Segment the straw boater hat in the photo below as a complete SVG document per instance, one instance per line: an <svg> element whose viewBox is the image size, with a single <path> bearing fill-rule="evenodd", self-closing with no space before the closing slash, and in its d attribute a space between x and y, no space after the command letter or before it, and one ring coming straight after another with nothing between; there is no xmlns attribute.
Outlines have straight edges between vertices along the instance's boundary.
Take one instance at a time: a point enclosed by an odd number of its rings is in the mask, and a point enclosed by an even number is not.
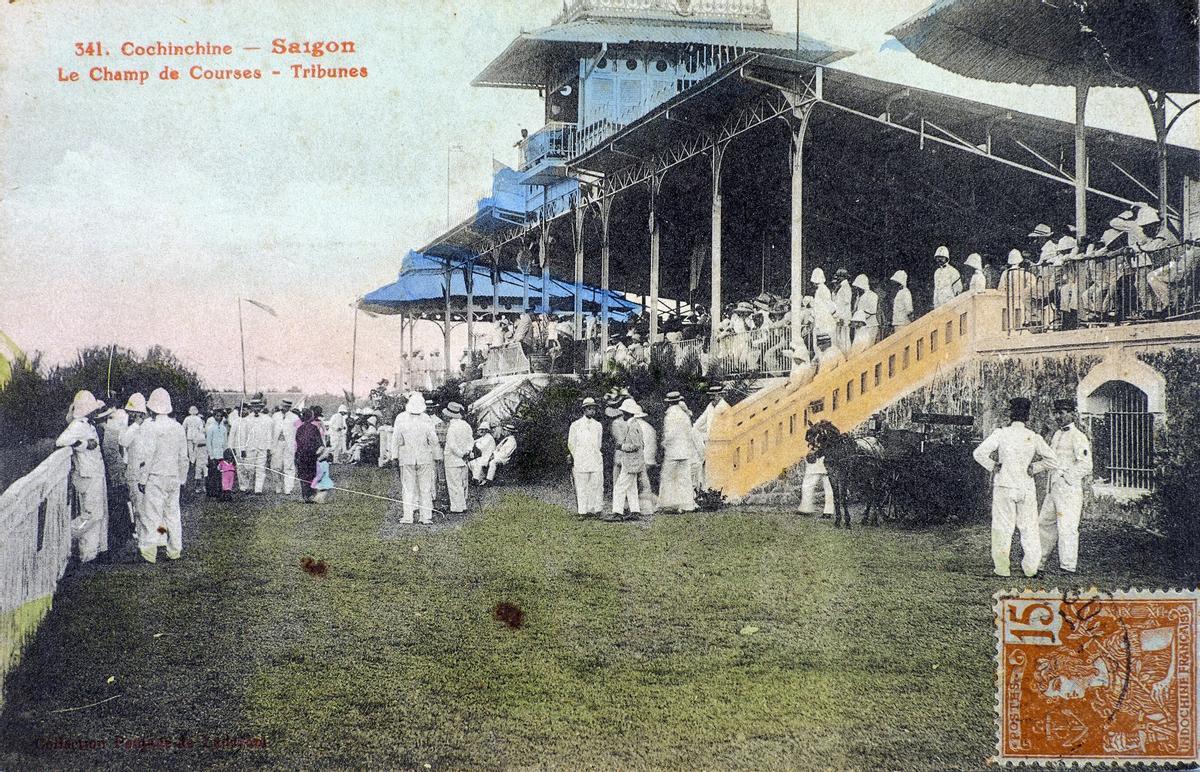
<svg viewBox="0 0 1200 772"><path fill-rule="evenodd" d="M71 419L82 418L98 411L104 407L105 403L97 398L88 390L81 390L76 393L69 411L69 416Z"/></svg>
<svg viewBox="0 0 1200 772"><path fill-rule="evenodd" d="M146 398L140 393L135 393L131 395L124 408L128 412L147 413Z"/></svg>
<svg viewBox="0 0 1200 772"><path fill-rule="evenodd" d="M707 393L712 394L719 394L724 392L725 388L724 384L720 383L710 385L707 389Z"/></svg>
<svg viewBox="0 0 1200 772"><path fill-rule="evenodd" d="M169 414L173 412L171 400L169 393L164 388L157 388L151 394L147 402L147 406L150 412L157 414L164 415Z"/></svg>
<svg viewBox="0 0 1200 772"><path fill-rule="evenodd" d="M461 418L464 413L464 408L459 402L450 402L442 412L443 415L450 418Z"/></svg>
<svg viewBox="0 0 1200 772"><path fill-rule="evenodd" d="M664 402L668 404L676 404L682 402L683 398L680 392L676 391L671 391L664 397Z"/></svg>
<svg viewBox="0 0 1200 772"><path fill-rule="evenodd" d="M748 302L742 301L737 304L734 310L735 313L743 313L748 314L753 313L753 308Z"/></svg>
<svg viewBox="0 0 1200 772"><path fill-rule="evenodd" d="M1049 225L1040 222L1028 235L1029 238L1048 238L1053 235L1053 231Z"/></svg>
<svg viewBox="0 0 1200 772"><path fill-rule="evenodd" d="M1014 248L1008 253L1007 262L1008 266L1015 266L1020 265L1023 260L1023 257L1020 250Z"/></svg>

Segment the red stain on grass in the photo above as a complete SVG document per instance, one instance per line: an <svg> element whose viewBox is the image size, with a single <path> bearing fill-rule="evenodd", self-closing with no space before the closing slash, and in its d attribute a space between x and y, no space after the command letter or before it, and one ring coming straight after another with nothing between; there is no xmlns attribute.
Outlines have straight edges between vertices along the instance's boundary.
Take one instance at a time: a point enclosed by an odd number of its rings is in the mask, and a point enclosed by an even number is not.
<svg viewBox="0 0 1200 772"><path fill-rule="evenodd" d="M493 617L498 621L502 622L512 629L518 629L523 626L525 613L521 608L511 603L502 601L497 603L493 608L492 613Z"/></svg>
<svg viewBox="0 0 1200 772"><path fill-rule="evenodd" d="M316 560L309 556L304 556L300 562L302 569L307 573L313 576L324 577L328 572L328 566L325 560Z"/></svg>

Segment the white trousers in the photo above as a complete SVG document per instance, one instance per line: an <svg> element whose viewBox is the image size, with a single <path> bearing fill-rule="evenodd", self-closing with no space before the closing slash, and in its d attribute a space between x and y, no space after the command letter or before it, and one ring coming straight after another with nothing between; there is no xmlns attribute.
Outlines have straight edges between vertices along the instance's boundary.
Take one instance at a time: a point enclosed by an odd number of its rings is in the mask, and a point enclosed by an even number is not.
<svg viewBox="0 0 1200 772"><path fill-rule="evenodd" d="M194 480L199 481L207 478L209 454L206 444L199 444L192 442L188 442L188 451L189 460L194 466Z"/></svg>
<svg viewBox="0 0 1200 772"><path fill-rule="evenodd" d="M104 475L89 477L70 476L79 504L81 529L76 536L80 562L88 562L96 558L99 553L108 550L107 537L108 533L107 492Z"/></svg>
<svg viewBox="0 0 1200 772"><path fill-rule="evenodd" d="M449 499L449 510L453 513L461 513L466 511L468 496L468 470L466 466L455 466L445 465L444 468Z"/></svg>
<svg viewBox="0 0 1200 772"><path fill-rule="evenodd" d="M806 471L802 480L801 497L799 512L807 514L816 514L814 498L818 487L823 485L823 514L834 515L833 491L827 473Z"/></svg>
<svg viewBox="0 0 1200 772"><path fill-rule="evenodd" d="M244 457L242 456L243 450L235 450L235 455L237 466L237 475L238 487L240 491L245 492L250 490L253 483L253 471L250 466L253 462L254 452L247 450Z"/></svg>
<svg viewBox="0 0 1200 772"><path fill-rule="evenodd" d="M283 476L284 468L284 457L286 454L282 446L277 446L270 449L269 460L269 467L272 472L270 475L274 482L274 489L277 494L285 492L285 481Z"/></svg>
<svg viewBox="0 0 1200 772"><path fill-rule="evenodd" d="M336 430L331 433L332 443L332 452L333 460L338 463L344 463L347 452L346 438L346 434L345 430Z"/></svg>
<svg viewBox="0 0 1200 772"><path fill-rule="evenodd" d="M638 490L640 511L643 513L652 513L656 511L657 505L657 498L653 492L649 475L649 465L638 474Z"/></svg>
<svg viewBox="0 0 1200 772"><path fill-rule="evenodd" d="M146 484L143 510L136 529L139 548L154 548L165 544L170 553L179 553L182 549L182 530L179 498L181 481L176 478L157 475L150 475Z"/></svg>
<svg viewBox="0 0 1200 772"><path fill-rule="evenodd" d="M420 513L420 522L427 524L432 522L432 504L435 474L432 463L401 465L399 469L402 490L403 510L403 522L411 524L414 520L414 512L419 509Z"/></svg>
<svg viewBox="0 0 1200 772"><path fill-rule="evenodd" d="M1082 506L1082 488L1078 485L1073 485L1063 482L1052 482L1040 509L1039 522L1040 546L1042 556L1047 557L1057 546L1059 554L1059 563L1061 568L1068 571L1075 571L1077 567L1079 528Z"/></svg>
<svg viewBox="0 0 1200 772"><path fill-rule="evenodd" d="M992 556L996 573L1008 576L1010 568L1010 553L1014 529L1019 530L1022 550L1022 569L1026 576L1035 576L1041 560L1041 545L1038 527L1038 514L1035 489L1031 486L1027 488L1011 488L995 486L993 490L992 513Z"/></svg>
<svg viewBox="0 0 1200 772"><path fill-rule="evenodd" d="M573 471L573 476L577 505L577 513L581 515L590 514L598 514L603 511L603 475L602 471L585 472Z"/></svg>
<svg viewBox="0 0 1200 772"><path fill-rule="evenodd" d="M262 493L268 474L268 451L264 449L258 450L247 450L246 464L251 468L247 471L253 476L254 486L253 488L255 493Z"/></svg>
<svg viewBox="0 0 1200 772"><path fill-rule="evenodd" d="M493 481L497 470L501 466L505 465L508 461L507 459L499 459L494 454L488 463L486 476L488 481Z"/></svg>
<svg viewBox="0 0 1200 772"><path fill-rule="evenodd" d="M696 510L695 493L692 483L692 463L690 459L665 459L661 471L658 505L665 510L686 512Z"/></svg>
<svg viewBox="0 0 1200 772"><path fill-rule="evenodd" d="M631 513L640 514L640 502L638 493L639 473L635 471L627 471L620 469L617 474L614 483L612 513L618 515L623 515L627 507Z"/></svg>
<svg viewBox="0 0 1200 772"><path fill-rule="evenodd" d="M283 492L286 496L292 494L296 484L296 474L295 453L294 450L290 452L284 451L282 459L283 488ZM312 481L302 481L301 484L304 484Z"/></svg>
<svg viewBox="0 0 1200 772"><path fill-rule="evenodd" d="M485 474L488 469L490 456L481 456L468 462L468 465L472 479L477 483L483 481Z"/></svg>

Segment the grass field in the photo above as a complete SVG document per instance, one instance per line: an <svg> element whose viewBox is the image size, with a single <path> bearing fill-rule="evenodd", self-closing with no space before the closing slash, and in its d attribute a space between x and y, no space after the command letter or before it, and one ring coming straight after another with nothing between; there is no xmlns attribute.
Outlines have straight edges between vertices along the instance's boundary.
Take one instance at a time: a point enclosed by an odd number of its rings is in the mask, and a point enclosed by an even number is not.
<svg viewBox="0 0 1200 772"><path fill-rule="evenodd" d="M979 769L994 746L991 594L1012 581L990 576L986 528L909 532L886 528L836 531L827 523L786 514L731 511L708 515L662 516L642 525L580 521L566 510L508 488L466 524L379 538L386 514L383 502L355 497L312 508L296 503L215 504L188 507L185 559L177 563L87 567L65 580L54 610L11 680L0 732L0 769L124 766L491 768L503 766L871 769ZM1079 586L1178 586L1196 581L1159 567L1149 537L1090 521L1084 531ZM364 469L346 483L385 496L392 478ZM492 615L498 602L521 608L524 624L512 628ZM305 555L327 562L324 576L302 570Z"/></svg>

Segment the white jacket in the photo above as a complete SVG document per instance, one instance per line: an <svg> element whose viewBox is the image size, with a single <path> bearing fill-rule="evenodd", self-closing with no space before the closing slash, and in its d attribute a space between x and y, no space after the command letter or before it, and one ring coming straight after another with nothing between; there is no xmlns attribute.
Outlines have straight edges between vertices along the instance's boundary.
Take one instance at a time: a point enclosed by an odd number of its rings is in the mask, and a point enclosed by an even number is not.
<svg viewBox="0 0 1200 772"><path fill-rule="evenodd" d="M603 428L599 421L587 416L582 416L574 421L570 426L567 443L569 451L572 457L573 471L583 473L603 471L603 462L601 450L601 445Z"/></svg>
<svg viewBox="0 0 1200 772"><path fill-rule="evenodd" d="M694 457L695 451L691 420L687 413L681 405L675 403L667 409L664 420L663 439L663 461L690 459Z"/></svg>
<svg viewBox="0 0 1200 772"><path fill-rule="evenodd" d="M1013 421L1009 426L996 429L973 452L974 459L990 472L999 466L994 479L993 486L1034 491L1034 481L1028 472L1028 468L1036 455L1049 463L1045 465L1050 468L1057 468L1056 454L1038 434L1028 429L1023 422ZM997 453L998 463L992 460L992 453Z"/></svg>
<svg viewBox="0 0 1200 772"><path fill-rule="evenodd" d="M138 483L144 485L151 475L175 480L181 483L187 478L188 463L187 440L185 431L180 424L168 415L157 415L154 420L143 423L139 432L145 442L144 451L145 462L138 474Z"/></svg>
<svg viewBox="0 0 1200 772"><path fill-rule="evenodd" d="M471 452L474 445L473 434L470 426L465 420L458 418L452 418L448 423L444 448L444 462L446 467L466 467L465 457Z"/></svg>

